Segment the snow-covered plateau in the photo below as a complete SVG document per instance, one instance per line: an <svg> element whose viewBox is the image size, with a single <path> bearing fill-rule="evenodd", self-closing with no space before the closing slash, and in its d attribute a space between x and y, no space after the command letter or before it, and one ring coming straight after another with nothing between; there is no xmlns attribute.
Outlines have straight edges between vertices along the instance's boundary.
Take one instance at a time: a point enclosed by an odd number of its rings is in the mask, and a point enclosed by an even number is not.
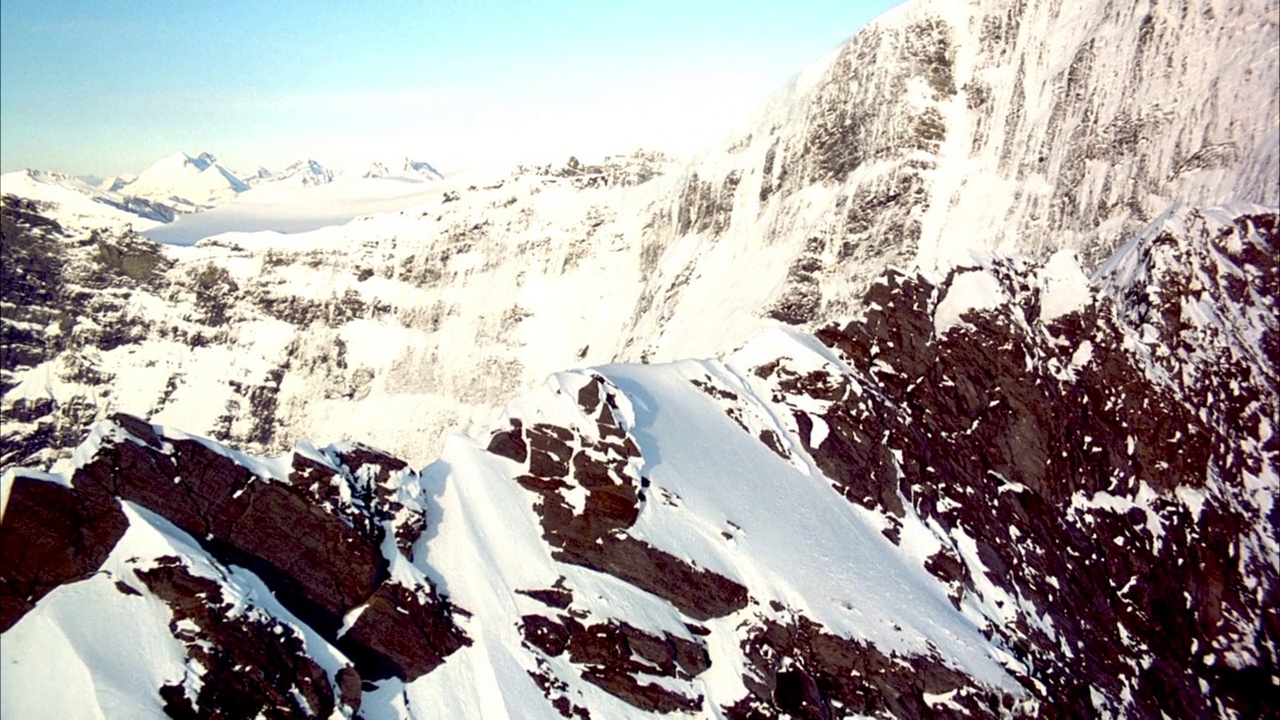
<svg viewBox="0 0 1280 720"><path fill-rule="evenodd" d="M35 170L3 176L0 402L0 715L16 717L632 718L1269 717L1280 714L1278 640L1280 440L1280 2L909 0L802 73L739 133L688 162L645 152L445 177L423 162L383 163L340 175L313 161L239 177L208 156L173 155L142 174L97 184Z"/></svg>

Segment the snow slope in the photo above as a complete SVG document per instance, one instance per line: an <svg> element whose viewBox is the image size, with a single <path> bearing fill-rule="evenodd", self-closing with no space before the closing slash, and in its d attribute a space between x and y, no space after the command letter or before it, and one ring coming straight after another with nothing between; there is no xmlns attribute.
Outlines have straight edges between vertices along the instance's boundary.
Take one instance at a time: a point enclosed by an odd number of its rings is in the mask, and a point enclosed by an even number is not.
<svg viewBox="0 0 1280 720"><path fill-rule="evenodd" d="M337 201L323 185L312 202L288 194L253 197L152 232L180 243L222 232L270 227L297 230L375 210L397 211L305 233L225 234L184 249L164 250L164 270L119 283L105 312L64 333L51 351L11 372L5 403L27 407L9 442L24 447L45 428L85 427L117 409L155 417L260 451L281 452L302 436L360 436L419 462L435 456L447 431L486 428L508 396L569 365L718 356L779 323L810 330L861 311L862 294L886 266L943 267L995 249L1043 259L1062 249L1076 254L1088 269L1174 203L1277 202L1278 146L1275 2L1209 3L1199 13L1162 3L907 2L805 71L738 135L682 167L642 155L437 182L392 204ZM421 432L396 421L405 413L421 418ZM49 462L70 450L63 445L43 455Z"/></svg>
<svg viewBox="0 0 1280 720"><path fill-rule="evenodd" d="M0 193L17 196L40 203L44 212L66 227L81 230L102 229L121 233L129 228L141 231L160 225L173 217L174 211L167 206L152 203L93 186L71 177L54 173L28 170L9 173L0 176Z"/></svg>

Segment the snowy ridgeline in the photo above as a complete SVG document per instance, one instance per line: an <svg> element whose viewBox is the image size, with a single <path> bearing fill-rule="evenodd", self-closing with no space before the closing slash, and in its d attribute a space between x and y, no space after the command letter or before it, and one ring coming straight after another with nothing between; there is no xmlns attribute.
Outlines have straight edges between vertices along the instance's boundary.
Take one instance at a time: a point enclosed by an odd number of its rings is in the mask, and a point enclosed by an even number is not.
<svg viewBox="0 0 1280 720"><path fill-rule="evenodd" d="M1183 714L1251 717L1275 711L1264 691L1270 648L1265 619L1280 582L1275 526L1277 393L1274 359L1279 213L1273 208L1239 206L1171 212L1115 255L1091 281L1065 253L1043 264L978 254L939 274L890 271L872 284L862 316L813 335L773 329L721 360L602 367L559 374L509 405L488 442L453 436L438 460L419 471L369 447L304 444L276 459L258 460L202 439L122 415L97 427L63 475L6 472L2 494L4 555L5 667L0 695L4 716L135 717L192 709L254 718L265 706L318 717L652 717L677 711L693 717L1146 717ZM68 557L60 537L82 538Z"/></svg>

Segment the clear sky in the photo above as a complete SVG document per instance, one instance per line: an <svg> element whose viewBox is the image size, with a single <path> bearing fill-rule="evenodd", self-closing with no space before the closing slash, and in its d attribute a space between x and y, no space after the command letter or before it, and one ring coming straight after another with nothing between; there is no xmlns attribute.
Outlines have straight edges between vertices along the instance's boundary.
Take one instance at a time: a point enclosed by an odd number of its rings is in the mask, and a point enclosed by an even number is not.
<svg viewBox="0 0 1280 720"><path fill-rule="evenodd" d="M374 0L342 2L319 0L4 0L0 5L0 167L5 172L26 167L100 176L137 171L176 151L213 153L232 169L275 168L307 155L337 166L380 155L409 154L447 169L497 161L655 147L678 153L696 151L743 122L797 72L899 0Z"/></svg>

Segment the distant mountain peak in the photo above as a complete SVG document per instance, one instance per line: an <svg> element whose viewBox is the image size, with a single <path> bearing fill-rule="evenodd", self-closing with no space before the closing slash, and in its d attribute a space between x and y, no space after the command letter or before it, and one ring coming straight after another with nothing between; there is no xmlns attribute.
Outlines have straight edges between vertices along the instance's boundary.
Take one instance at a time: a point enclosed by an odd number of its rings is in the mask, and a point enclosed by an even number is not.
<svg viewBox="0 0 1280 720"><path fill-rule="evenodd" d="M197 167L202 171L217 163L217 158L209 152L204 152L193 158L188 158L189 162Z"/></svg>
<svg viewBox="0 0 1280 720"><path fill-rule="evenodd" d="M117 186L116 191L171 204L188 212L209 208L227 201L250 187L246 182L221 165L213 154L205 151L194 157L179 151L153 164L141 173L132 182Z"/></svg>
<svg viewBox="0 0 1280 720"><path fill-rule="evenodd" d="M255 175L247 179L252 186L272 185L309 187L327 184L333 181L335 174L319 162L311 158L307 158L293 163L278 172L272 173L263 168Z"/></svg>
<svg viewBox="0 0 1280 720"><path fill-rule="evenodd" d="M415 160L407 156L377 160L373 161L357 172L363 178L394 178L424 180L434 180L443 179L443 175L430 164L424 161Z"/></svg>

